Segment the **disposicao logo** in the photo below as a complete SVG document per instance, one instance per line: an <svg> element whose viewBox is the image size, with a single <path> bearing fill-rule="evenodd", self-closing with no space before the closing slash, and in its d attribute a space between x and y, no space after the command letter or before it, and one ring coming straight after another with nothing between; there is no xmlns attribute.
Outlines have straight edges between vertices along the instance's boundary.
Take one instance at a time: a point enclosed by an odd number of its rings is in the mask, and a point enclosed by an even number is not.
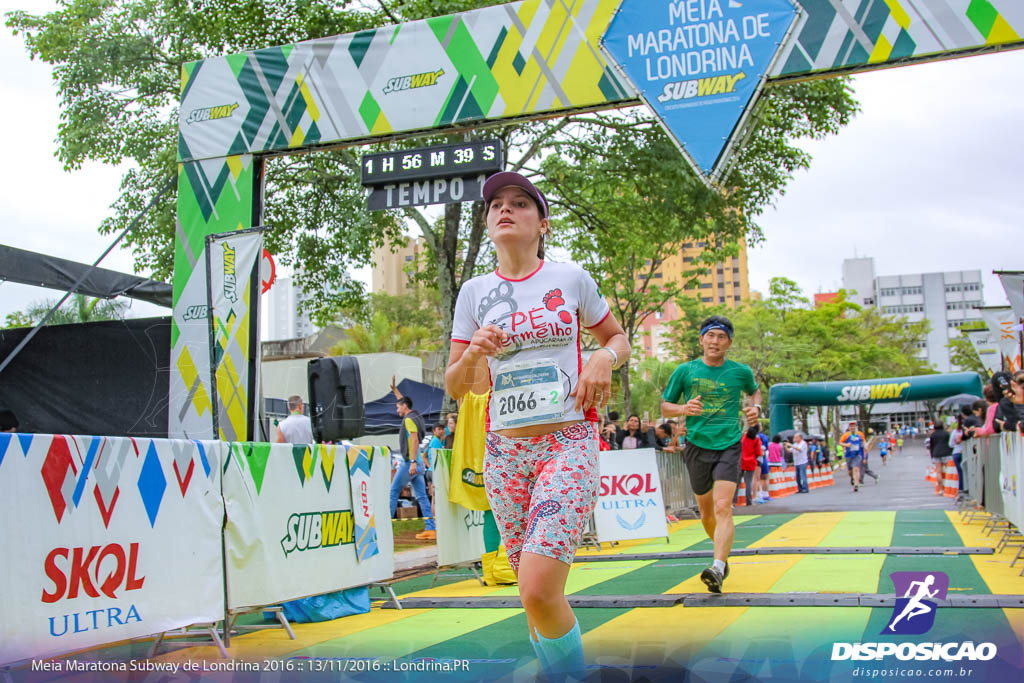
<svg viewBox="0 0 1024 683"><path fill-rule="evenodd" d="M418 88L432 86L437 84L438 80L444 73L444 69L439 69L435 71L426 72L397 77L389 79L383 90L384 94Z"/></svg>
<svg viewBox="0 0 1024 683"><path fill-rule="evenodd" d="M942 572L892 572L891 577L895 587L897 597L892 616L882 633L887 634L918 635L925 633L934 625L936 604L932 599L945 600L949 583L948 575Z"/></svg>
<svg viewBox="0 0 1024 683"><path fill-rule="evenodd" d="M949 583L948 574L937 572L894 572L890 575L895 588L896 602L891 617L880 635L920 635L929 631L934 625L937 607L935 600L946 600ZM989 661L997 655L996 644L985 642L977 644L971 641L960 642L894 642L834 643L831 655L831 660L881 660L888 656L895 656L898 660L937 661Z"/></svg>

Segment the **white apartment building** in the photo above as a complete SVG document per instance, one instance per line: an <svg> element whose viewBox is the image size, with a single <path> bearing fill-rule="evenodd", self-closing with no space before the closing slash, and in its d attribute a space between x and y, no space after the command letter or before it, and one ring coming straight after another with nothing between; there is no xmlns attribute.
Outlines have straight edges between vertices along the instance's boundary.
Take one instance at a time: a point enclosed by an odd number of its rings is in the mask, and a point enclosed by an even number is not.
<svg viewBox="0 0 1024 683"><path fill-rule="evenodd" d="M927 319L931 324L931 330L920 350L920 355L941 373L961 370L951 366L948 341L959 333L958 328L969 322L981 321L980 315L975 307L984 305L981 270L971 270L899 275L875 275L873 257L844 259L842 268L843 288L847 290L849 299L863 306L873 306L883 314L903 317L912 322Z"/></svg>
<svg viewBox="0 0 1024 683"><path fill-rule="evenodd" d="M292 277L278 277L270 289L267 313L268 317L268 337L263 341L274 341L288 339L304 338L313 334L319 330L312 323L306 313L299 310L300 305L305 299L306 295Z"/></svg>

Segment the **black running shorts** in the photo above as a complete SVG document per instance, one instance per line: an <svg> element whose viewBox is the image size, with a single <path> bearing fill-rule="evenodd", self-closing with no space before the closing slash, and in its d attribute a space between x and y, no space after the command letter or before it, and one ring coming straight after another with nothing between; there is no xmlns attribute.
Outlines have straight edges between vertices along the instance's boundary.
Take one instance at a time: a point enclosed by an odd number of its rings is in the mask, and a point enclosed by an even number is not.
<svg viewBox="0 0 1024 683"><path fill-rule="evenodd" d="M711 490L715 481L727 481L737 484L740 477L740 465L742 452L741 442L737 441L734 445L721 450L706 449L687 442L683 452L683 458L687 468L693 490L696 495L703 495Z"/></svg>

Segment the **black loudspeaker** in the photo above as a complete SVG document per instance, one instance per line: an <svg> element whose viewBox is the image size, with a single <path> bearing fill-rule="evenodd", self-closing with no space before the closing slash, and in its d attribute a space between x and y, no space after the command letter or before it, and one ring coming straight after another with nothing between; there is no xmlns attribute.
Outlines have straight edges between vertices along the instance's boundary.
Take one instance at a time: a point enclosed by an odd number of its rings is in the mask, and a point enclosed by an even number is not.
<svg viewBox="0 0 1024 683"><path fill-rule="evenodd" d="M359 366L356 358L348 356L313 359L308 364L308 384L312 429L316 442L325 442L360 437L364 431L364 407Z"/></svg>

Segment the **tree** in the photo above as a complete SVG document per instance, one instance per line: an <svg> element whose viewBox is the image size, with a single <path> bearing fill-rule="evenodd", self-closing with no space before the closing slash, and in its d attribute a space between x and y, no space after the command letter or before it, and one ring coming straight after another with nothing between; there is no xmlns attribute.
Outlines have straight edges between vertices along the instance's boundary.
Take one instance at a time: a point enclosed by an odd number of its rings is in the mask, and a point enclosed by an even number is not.
<svg viewBox="0 0 1024 683"><path fill-rule="evenodd" d="M5 321L5 328L11 329L13 328L28 327L32 327L34 324L29 316L25 312L19 311L6 314Z"/></svg>
<svg viewBox="0 0 1024 683"><path fill-rule="evenodd" d="M960 328L960 335L951 338L946 346L950 351L950 360L952 365L964 371L972 371L978 373L983 384L989 381L990 373L978 353L976 348L966 334L966 330L973 329L985 329L985 324L981 321L966 324Z"/></svg>
<svg viewBox="0 0 1024 683"><path fill-rule="evenodd" d="M642 414L646 411L651 417L653 423L657 423L660 414L661 396L677 364L673 362L661 361L656 358L645 358L638 363L631 374L631 396L632 402L630 410L624 409L624 417L632 413Z"/></svg>
<svg viewBox="0 0 1024 683"><path fill-rule="evenodd" d="M420 285L411 292L399 295L392 295L385 292L373 292L368 295L366 304L341 308L335 323L345 327L355 325L369 325L375 315L381 314L387 321L396 325L420 327L427 330L432 339L440 340L443 336L439 306L439 296L436 290Z"/></svg>
<svg viewBox="0 0 1024 683"><path fill-rule="evenodd" d="M89 297L75 292L47 321L47 325L71 324L115 320L123 319L127 304L121 300L108 300ZM56 304L57 299L34 302L23 312L16 312L6 315L6 327L32 327L39 323Z"/></svg>
<svg viewBox="0 0 1024 683"><path fill-rule="evenodd" d="M437 348L438 340L428 328L420 325L402 325L389 319L380 311L374 313L368 325L356 325L345 330L347 338L332 347L330 353L338 355L353 355L357 354L391 352L414 355Z"/></svg>

